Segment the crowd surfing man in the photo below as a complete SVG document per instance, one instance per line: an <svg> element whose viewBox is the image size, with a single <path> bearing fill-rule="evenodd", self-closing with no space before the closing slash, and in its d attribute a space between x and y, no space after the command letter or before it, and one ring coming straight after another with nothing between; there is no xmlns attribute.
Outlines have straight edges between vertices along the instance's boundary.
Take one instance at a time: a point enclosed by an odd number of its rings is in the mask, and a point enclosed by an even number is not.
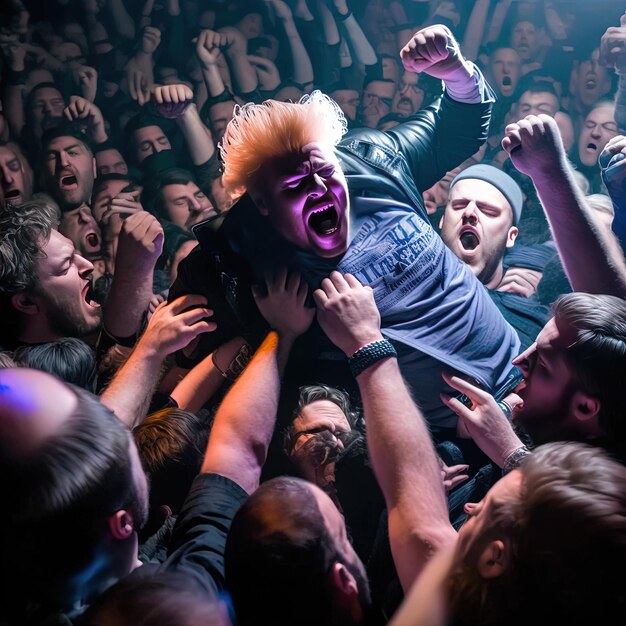
<svg viewBox="0 0 626 626"><path fill-rule="evenodd" d="M237 201L216 232L211 221L193 229L202 247L180 266L178 281L170 291L171 299L183 292L203 292L213 304L217 300L216 285L208 285L207 275L212 272L226 289L226 300L234 309L235 317L244 318L241 275L224 261L234 252L252 268L251 282L261 282L264 273L282 265L300 272L313 289L334 269L350 273L372 288L382 316L385 336L394 341L402 370L433 428L454 427L456 418L441 401L437 381L442 368L462 373L492 391L506 378L520 341L469 269L448 250L429 223L420 193L480 148L486 137L494 94L475 65L464 57L447 27L436 25L418 31L400 52L406 70L424 72L445 82L444 96L387 133L370 129L351 132L341 141L347 122L334 102L316 91L298 103L267 102L242 106L226 130L221 148L224 162L223 186ZM326 353L318 341L317 378L329 372L338 357L329 342ZM225 323L213 339L225 339ZM197 351L203 355L214 346L204 345ZM218 258L217 272L211 261ZM334 370L331 384L338 382Z"/></svg>

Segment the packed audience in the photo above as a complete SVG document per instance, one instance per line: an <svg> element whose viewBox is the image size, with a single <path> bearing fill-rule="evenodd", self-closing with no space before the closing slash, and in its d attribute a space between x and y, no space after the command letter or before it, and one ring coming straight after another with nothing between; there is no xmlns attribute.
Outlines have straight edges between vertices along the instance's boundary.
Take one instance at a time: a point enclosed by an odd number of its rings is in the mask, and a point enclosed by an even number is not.
<svg viewBox="0 0 626 626"><path fill-rule="evenodd" d="M151 625L463 625L612 623L626 608L621 574L626 553L626 6L617 1L411 0L7 0L0 8L0 487L7 508L0 526L2 624Z"/></svg>

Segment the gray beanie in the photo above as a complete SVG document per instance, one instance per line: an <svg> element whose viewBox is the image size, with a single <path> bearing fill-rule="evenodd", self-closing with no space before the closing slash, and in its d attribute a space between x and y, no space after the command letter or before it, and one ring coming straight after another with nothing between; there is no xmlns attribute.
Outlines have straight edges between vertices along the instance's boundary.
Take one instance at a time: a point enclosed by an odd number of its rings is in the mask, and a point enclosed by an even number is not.
<svg viewBox="0 0 626 626"><path fill-rule="evenodd" d="M465 179L477 179L485 181L498 189L505 197L511 206L513 214L513 224L517 225L520 219L523 205L523 197L521 189L514 179L509 175L493 166L484 164L476 164L467 168L457 175L452 181L450 185L450 190L459 181Z"/></svg>

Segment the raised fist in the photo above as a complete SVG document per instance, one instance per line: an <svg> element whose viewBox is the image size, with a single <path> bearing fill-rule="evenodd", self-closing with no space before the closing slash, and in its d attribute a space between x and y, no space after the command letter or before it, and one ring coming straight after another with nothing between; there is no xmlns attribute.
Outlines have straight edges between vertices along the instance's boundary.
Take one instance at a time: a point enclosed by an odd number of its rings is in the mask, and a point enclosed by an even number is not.
<svg viewBox="0 0 626 626"><path fill-rule="evenodd" d="M183 84L173 84L155 87L153 94L155 106L157 114L168 119L176 119L182 115L187 108L193 101L193 92L189 87Z"/></svg>
<svg viewBox="0 0 626 626"><path fill-rule="evenodd" d="M417 31L400 52L402 62L406 70L418 73L424 72L436 78L444 80L458 80L472 75L472 67L464 58L457 43L449 29L443 25L433 25Z"/></svg>
<svg viewBox="0 0 626 626"><path fill-rule="evenodd" d="M531 115L515 123L507 125L505 129L505 136L502 141L502 147L509 155L516 168L532 178L538 175L547 174L556 168L562 168L565 157L565 152L559 130L555 120L550 116L542 114L538 116Z"/></svg>

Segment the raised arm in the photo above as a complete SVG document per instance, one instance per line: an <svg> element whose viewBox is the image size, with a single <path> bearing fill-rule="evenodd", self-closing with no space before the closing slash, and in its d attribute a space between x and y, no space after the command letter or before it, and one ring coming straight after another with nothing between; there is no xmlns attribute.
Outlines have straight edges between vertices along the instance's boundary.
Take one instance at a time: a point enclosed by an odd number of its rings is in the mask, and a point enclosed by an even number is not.
<svg viewBox="0 0 626 626"><path fill-rule="evenodd" d="M248 361L250 354L250 347L240 336L228 341L213 352L190 370L171 392L170 397L175 401L179 408L192 412L198 412L222 386L227 381L234 381Z"/></svg>
<svg viewBox="0 0 626 626"><path fill-rule="evenodd" d="M485 40L485 43L495 42L499 40L504 23L511 6L513 0L499 0L497 3L493 12Z"/></svg>
<svg viewBox="0 0 626 626"><path fill-rule="evenodd" d="M15 35L0 34L0 45L7 68L7 78L2 94L3 105L11 136L16 139L20 138L25 122L24 102L25 94L25 66L26 48L20 43Z"/></svg>
<svg viewBox="0 0 626 626"><path fill-rule="evenodd" d="M313 82L314 76L313 67L310 58L294 21L292 12L287 3L282 0L271 0L271 5L282 25L286 35L292 59L293 72L292 77L294 81L300 84L305 85Z"/></svg>
<svg viewBox="0 0 626 626"><path fill-rule="evenodd" d="M445 82L446 93L442 99L386 133L394 140L398 150L406 157L414 177L417 188L421 191L428 189L447 173L477 151L487 139L492 104L494 100L493 93L475 65L464 58L456 41L448 29L442 25L433 25L418 31L401 51L401 57L406 70L419 73L424 72Z"/></svg>
<svg viewBox="0 0 626 626"><path fill-rule="evenodd" d="M465 30L463 42L463 51L467 58L476 61L484 35L485 26L491 3L491 0L476 0L473 5Z"/></svg>
<svg viewBox="0 0 626 626"><path fill-rule="evenodd" d="M226 87L222 78L218 65L218 61L222 54L222 49L228 45L226 35L208 29L202 30L194 41L196 54L200 64L204 82L207 88L209 98L219 96L225 91Z"/></svg>
<svg viewBox="0 0 626 626"><path fill-rule="evenodd" d="M225 55L228 61L233 78L233 84L237 86L237 92L240 94L247 94L254 91L257 87L258 83L256 71L249 61L247 55L247 42L243 34L236 27L224 26L219 31L226 39Z"/></svg>
<svg viewBox="0 0 626 626"><path fill-rule="evenodd" d="M132 40L135 36L135 25L133 20L127 10L123 0L107 0L107 5L116 30L119 36L128 40Z"/></svg>
<svg viewBox="0 0 626 626"><path fill-rule="evenodd" d="M131 429L142 421L145 417L160 375L161 367L165 357L185 347L202 333L209 332L216 328L216 324L205 319L214 313L206 307L206 298L193 294L181 296L170 303L163 303L157 307L149 322L147 327L128 359L116 373L110 383L102 393L100 399L111 410Z"/></svg>
<svg viewBox="0 0 626 626"><path fill-rule="evenodd" d="M447 502L439 464L426 422L413 400L406 386L393 353L377 353L372 343L381 341L380 319L371 288L362 286L354 276L333 272L314 294L320 326L328 336L350 359L351 367L360 361L359 369L354 369L364 407L369 455L387 505L390 543L397 572L404 590L408 590L432 555L456 540L456 534L449 522Z"/></svg>
<svg viewBox="0 0 626 626"><path fill-rule="evenodd" d="M530 116L506 127L502 144L516 168L531 178L541 201L552 231L565 271L574 290L590 293L613 295L626 298L626 263L618 242L607 229L601 227L574 179L572 169L567 159L557 125L553 118L544 114L537 116Z"/></svg>
<svg viewBox="0 0 626 626"><path fill-rule="evenodd" d="M164 238L163 230L157 219L151 214L145 211L139 211L125 218L119 235L115 260L114 277L104 311L104 326L113 337L126 338L139 334L152 294L154 268L162 250ZM117 210L118 214L124 215L123 209Z"/></svg>
<svg viewBox="0 0 626 626"><path fill-rule="evenodd" d="M615 27L609 27L602 37L600 45L600 60L602 64L613 69L618 76L618 87L616 97L616 102L615 119L621 133L626 134L626 12L620 18L620 25Z"/></svg>
<svg viewBox="0 0 626 626"><path fill-rule="evenodd" d="M286 271L281 271L267 283L267 295L261 295L257 289L253 294L261 312L274 330L270 331L241 375L225 397L216 414L201 472L219 474L233 480L247 492L251 493L258 487L261 472L274 429L279 400L281 375L293 343L297 336L306 331L312 322L314 310L304 306L308 290L306 285L297 274L288 277Z"/></svg>
<svg viewBox="0 0 626 626"><path fill-rule="evenodd" d="M378 59L376 53L364 33L360 25L350 9L346 0L332 0L336 18L342 25L353 56L358 62L364 66L371 66L376 64Z"/></svg>
<svg viewBox="0 0 626 626"><path fill-rule="evenodd" d="M184 84L173 84L156 87L153 94L157 112L160 116L170 119L175 119L185 140L193 165L201 165L207 162L215 152L215 146L210 130L203 124L193 99L193 91Z"/></svg>

